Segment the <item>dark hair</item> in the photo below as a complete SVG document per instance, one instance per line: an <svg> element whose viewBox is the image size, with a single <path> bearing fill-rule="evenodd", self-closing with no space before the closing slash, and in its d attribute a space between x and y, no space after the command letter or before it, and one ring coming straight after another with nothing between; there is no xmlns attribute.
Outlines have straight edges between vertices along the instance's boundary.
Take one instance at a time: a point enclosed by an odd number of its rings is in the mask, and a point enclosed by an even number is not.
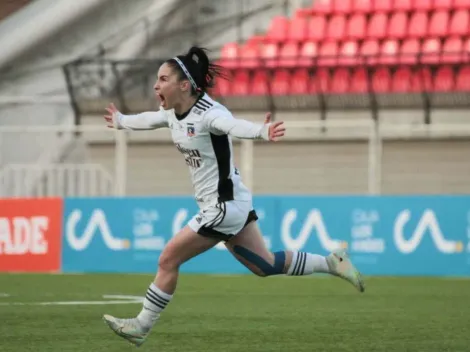
<svg viewBox="0 0 470 352"><path fill-rule="evenodd" d="M177 58L182 62L193 79L197 86L196 90L192 84L191 89L192 95L195 95L199 92L206 92L208 88L213 88L215 77L226 78L223 67L215 64L211 63L206 53L207 49L194 46L184 55L178 55ZM183 70L178 62L173 58L166 61L167 64L177 71L180 79L189 79L187 75Z"/></svg>

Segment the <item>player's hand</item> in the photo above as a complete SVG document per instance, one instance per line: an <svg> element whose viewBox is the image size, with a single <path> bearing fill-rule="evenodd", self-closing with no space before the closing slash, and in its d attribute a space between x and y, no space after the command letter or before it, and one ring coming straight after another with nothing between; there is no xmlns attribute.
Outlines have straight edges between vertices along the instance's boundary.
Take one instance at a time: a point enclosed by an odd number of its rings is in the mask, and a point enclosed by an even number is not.
<svg viewBox="0 0 470 352"><path fill-rule="evenodd" d="M273 141L275 142L279 140L279 138L283 137L285 133L286 129L285 130L284 122L282 121L271 123L271 113L267 113L265 119L265 124L270 124L269 129L268 136L269 134L269 141Z"/></svg>
<svg viewBox="0 0 470 352"><path fill-rule="evenodd" d="M105 108L108 114L104 115L104 119L106 120L107 127L110 128L118 128L119 124L116 120L119 112L118 110L113 103L110 103L107 108Z"/></svg>

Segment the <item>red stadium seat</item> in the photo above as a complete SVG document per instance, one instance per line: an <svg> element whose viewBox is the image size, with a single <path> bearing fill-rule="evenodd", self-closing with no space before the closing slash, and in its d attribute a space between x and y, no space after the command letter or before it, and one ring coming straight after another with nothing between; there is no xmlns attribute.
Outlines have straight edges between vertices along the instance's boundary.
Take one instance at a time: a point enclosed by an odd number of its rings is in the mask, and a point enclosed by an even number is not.
<svg viewBox="0 0 470 352"><path fill-rule="evenodd" d="M355 13L369 13L373 11L373 0L355 0L353 3L353 10L351 10Z"/></svg>
<svg viewBox="0 0 470 352"><path fill-rule="evenodd" d="M418 70L414 72L413 71L411 78L410 91L415 92L427 92L432 91L433 88L432 83L432 75L429 68L422 68Z"/></svg>
<svg viewBox="0 0 470 352"><path fill-rule="evenodd" d="M350 20L349 20L347 25L346 36L351 39L361 39L365 37L366 29L366 18L364 15L360 14L356 14L356 15L351 16Z"/></svg>
<svg viewBox="0 0 470 352"><path fill-rule="evenodd" d="M455 87L457 91L470 91L470 67L466 66L467 67L462 67L456 76L456 87Z"/></svg>
<svg viewBox="0 0 470 352"><path fill-rule="evenodd" d="M397 63L398 61L399 46L398 41L391 39L385 41L382 45L379 59L379 63L381 64L385 64L392 65Z"/></svg>
<svg viewBox="0 0 470 352"><path fill-rule="evenodd" d="M459 63L462 59L463 43L460 37L450 37L445 40L442 51L441 60L442 63Z"/></svg>
<svg viewBox="0 0 470 352"><path fill-rule="evenodd" d="M375 40L368 40L364 41L360 49L360 55L362 60L367 64L371 65L375 65L378 61L380 50L379 42Z"/></svg>
<svg viewBox="0 0 470 352"><path fill-rule="evenodd" d="M391 90L393 92L401 93L410 92L411 90L411 86L412 74L411 70L407 67L400 67L394 74L392 79Z"/></svg>
<svg viewBox="0 0 470 352"><path fill-rule="evenodd" d="M310 67L316 63L316 59L318 54L318 50L317 43L312 41L308 41L304 43L303 42L300 52L298 63L299 66L306 67Z"/></svg>
<svg viewBox="0 0 470 352"><path fill-rule="evenodd" d="M226 43L221 50L221 60L220 64L225 67L228 68L234 68L238 66L238 58L239 48L237 43Z"/></svg>
<svg viewBox="0 0 470 352"><path fill-rule="evenodd" d="M449 12L447 11L435 11L437 12L433 13L430 21L429 30L429 35L433 37L443 37L447 36L448 25L449 21Z"/></svg>
<svg viewBox="0 0 470 352"><path fill-rule="evenodd" d="M308 19L304 17L300 17L296 16L298 17L294 17L290 23L288 34L288 40L291 41L305 41L307 37L308 21Z"/></svg>
<svg viewBox="0 0 470 352"><path fill-rule="evenodd" d="M428 16L426 12L415 12L411 17L410 21L409 22L408 37L413 38L421 38L426 36L427 35L428 25Z"/></svg>
<svg viewBox="0 0 470 352"><path fill-rule="evenodd" d="M225 73L226 75L226 79L217 79L216 84L214 88L214 95L219 96L227 96L231 95L232 90L231 89L232 87L233 77L230 71ZM218 63L216 64L220 64L222 63Z"/></svg>
<svg viewBox="0 0 470 352"><path fill-rule="evenodd" d="M289 27L289 19L283 16L277 16L272 19L272 20L266 35L266 40L271 41L280 42L286 40Z"/></svg>
<svg viewBox="0 0 470 352"><path fill-rule="evenodd" d="M367 31L367 37L369 38L378 39L382 39L386 37L388 28L387 23L388 25L388 19L386 14L384 13L377 13L372 15L371 19L370 19Z"/></svg>
<svg viewBox="0 0 470 352"><path fill-rule="evenodd" d="M372 90L377 93L385 93L390 91L391 87L391 75L389 69L385 68L380 68L372 73Z"/></svg>
<svg viewBox="0 0 470 352"><path fill-rule="evenodd" d="M353 93L367 93L369 89L368 88L369 84L368 81L368 77L367 70L363 68L359 68L354 71L351 80L350 92Z"/></svg>
<svg viewBox="0 0 470 352"><path fill-rule="evenodd" d="M412 4L413 10L416 11L430 11L434 9L435 7L433 3L434 0L414 0Z"/></svg>
<svg viewBox="0 0 470 352"><path fill-rule="evenodd" d="M453 1L455 0L434 0L434 8L437 10L449 10L453 8Z"/></svg>
<svg viewBox="0 0 470 352"><path fill-rule="evenodd" d="M279 65L281 67L295 67L297 64L299 52L298 51L298 44L294 42L287 42L282 46L280 50Z"/></svg>
<svg viewBox="0 0 470 352"><path fill-rule="evenodd" d="M246 43L240 51L239 50L240 53L239 58L240 56L240 61L238 65L238 67L249 68L254 68L259 67L260 63L259 56L259 46L254 44Z"/></svg>
<svg viewBox="0 0 470 352"><path fill-rule="evenodd" d="M324 42L321 46L319 52L319 56L317 62L319 66L335 66L337 62L338 48L338 43L333 41L329 41L331 42Z"/></svg>
<svg viewBox="0 0 470 352"><path fill-rule="evenodd" d="M332 76L331 84L331 88L330 90L332 93L341 94L348 92L351 82L350 71L344 68L340 68L335 70Z"/></svg>
<svg viewBox="0 0 470 352"><path fill-rule="evenodd" d="M470 0L454 0L454 8L461 9L470 9Z"/></svg>
<svg viewBox="0 0 470 352"><path fill-rule="evenodd" d="M435 91L442 92L449 92L453 90L454 88L454 80L452 68L445 66L443 66L438 69L434 78L433 90Z"/></svg>
<svg viewBox="0 0 470 352"><path fill-rule="evenodd" d="M420 43L418 39L408 39L403 42L403 43L400 49L400 62L403 64L415 64L418 62L420 50Z"/></svg>
<svg viewBox="0 0 470 352"><path fill-rule="evenodd" d="M282 70L282 69L276 71L272 80L271 81L271 94L276 95L288 95L289 93L289 86L291 79L289 72L286 70Z"/></svg>
<svg viewBox="0 0 470 352"><path fill-rule="evenodd" d="M309 87L310 77L309 73L307 69L297 69L293 74L292 76L290 90L291 94L297 95L301 95L308 94L309 92Z"/></svg>
<svg viewBox="0 0 470 352"><path fill-rule="evenodd" d="M441 42L437 39L433 38L429 38L424 41L422 47L422 53L421 62L429 64L434 64L439 63L440 59L441 46Z"/></svg>
<svg viewBox="0 0 470 352"><path fill-rule="evenodd" d="M232 95L238 95L236 96L244 95L249 95L250 77L247 71L243 70L244 71L237 71L234 76L234 83L232 84L231 91Z"/></svg>
<svg viewBox="0 0 470 352"><path fill-rule="evenodd" d="M353 8L353 3L352 5L353 0L336 0L337 1L333 1L333 12L337 14L347 14L351 13Z"/></svg>
<svg viewBox="0 0 470 352"><path fill-rule="evenodd" d="M407 33L408 21L407 14L403 12L395 12L390 19L388 27L388 37L391 38L395 38L400 39L405 37Z"/></svg>
<svg viewBox="0 0 470 352"><path fill-rule="evenodd" d="M393 0L374 0L374 7L373 5L374 12L379 13L387 13L391 12L394 7Z"/></svg>
<svg viewBox="0 0 470 352"><path fill-rule="evenodd" d="M358 55L359 50L358 49L358 43L355 41L348 41L343 43L340 49L338 61L339 66L340 65L344 65L348 66L352 65L356 65L360 62L360 58Z"/></svg>
<svg viewBox="0 0 470 352"><path fill-rule="evenodd" d="M469 21L470 11L466 10L460 10L455 12L451 19L450 26L449 34L452 35L466 35L470 32L469 27Z"/></svg>
<svg viewBox="0 0 470 352"><path fill-rule="evenodd" d="M269 93L269 86L268 82L270 81L267 72L264 70L257 70L254 75L251 87L251 95L268 95Z"/></svg>
<svg viewBox="0 0 470 352"><path fill-rule="evenodd" d="M311 40L320 41L324 39L326 34L326 26L327 28L326 18L322 16L313 16L308 24L308 39Z"/></svg>
<svg viewBox="0 0 470 352"><path fill-rule="evenodd" d="M320 68L315 72L310 81L310 85L309 90L310 93L328 93L330 92L331 82L330 75L327 69L322 69Z"/></svg>
<svg viewBox="0 0 470 352"><path fill-rule="evenodd" d="M268 67L270 68L279 66L278 65L278 57L279 53L278 44L276 43L265 43L261 48L261 53L260 55L262 60L262 64L264 67Z"/></svg>
<svg viewBox="0 0 470 352"><path fill-rule="evenodd" d="M315 13L322 14L328 14L332 13L333 9L333 0L314 0L313 3L313 10Z"/></svg>
<svg viewBox="0 0 470 352"><path fill-rule="evenodd" d="M413 9L412 2L412 0L394 0L394 7L395 11L406 11L404 12L410 11Z"/></svg>
<svg viewBox="0 0 470 352"><path fill-rule="evenodd" d="M326 36L327 40L340 40L344 37L346 28L346 19L344 16L340 15L336 15L332 17L331 18L328 23Z"/></svg>

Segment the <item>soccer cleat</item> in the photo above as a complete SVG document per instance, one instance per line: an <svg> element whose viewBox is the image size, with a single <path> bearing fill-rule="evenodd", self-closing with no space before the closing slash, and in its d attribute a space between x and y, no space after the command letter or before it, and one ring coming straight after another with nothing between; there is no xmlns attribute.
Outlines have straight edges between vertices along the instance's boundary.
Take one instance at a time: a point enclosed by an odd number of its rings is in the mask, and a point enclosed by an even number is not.
<svg viewBox="0 0 470 352"><path fill-rule="evenodd" d="M138 318L126 319L121 319L105 314L103 318L107 325L118 335L129 341L131 343L138 347L144 343L146 338L148 334L148 331L144 331L137 319Z"/></svg>
<svg viewBox="0 0 470 352"><path fill-rule="evenodd" d="M331 273L332 274L340 277L348 281L356 287L360 292L364 292L365 286L362 276L352 263L347 254L345 250L339 250L332 253L326 257L326 260Z"/></svg>

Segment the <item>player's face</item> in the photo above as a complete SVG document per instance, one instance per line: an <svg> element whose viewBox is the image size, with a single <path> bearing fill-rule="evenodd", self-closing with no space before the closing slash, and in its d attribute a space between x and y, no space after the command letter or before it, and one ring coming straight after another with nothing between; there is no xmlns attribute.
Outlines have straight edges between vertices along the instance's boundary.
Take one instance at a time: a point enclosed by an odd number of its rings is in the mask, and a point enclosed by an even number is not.
<svg viewBox="0 0 470 352"><path fill-rule="evenodd" d="M160 100L162 107L166 110L174 108L178 105L181 100L184 93L188 88L188 82L180 80L177 72L174 71L172 67L165 63L159 68L157 81L154 86L157 98Z"/></svg>

